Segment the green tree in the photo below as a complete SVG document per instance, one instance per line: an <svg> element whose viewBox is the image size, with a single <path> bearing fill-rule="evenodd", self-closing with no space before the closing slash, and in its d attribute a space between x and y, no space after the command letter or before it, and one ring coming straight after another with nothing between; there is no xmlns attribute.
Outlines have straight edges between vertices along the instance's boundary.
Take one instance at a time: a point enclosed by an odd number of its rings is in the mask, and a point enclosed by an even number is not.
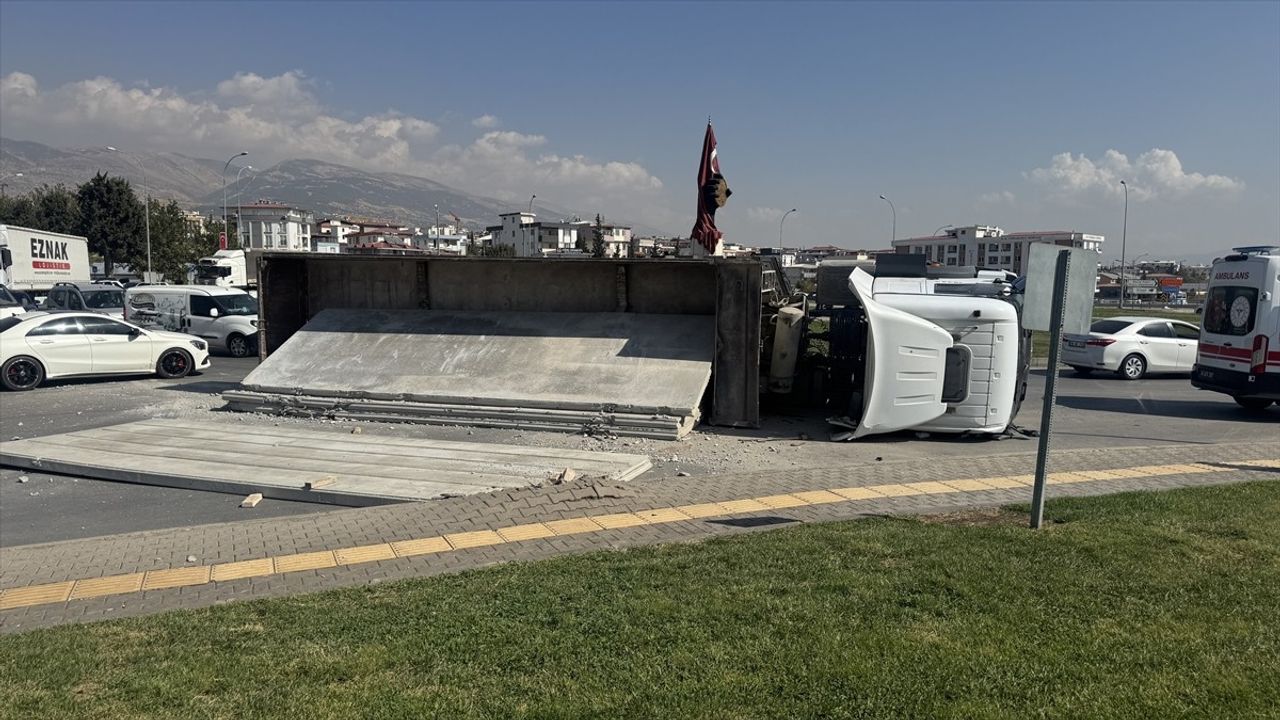
<svg viewBox="0 0 1280 720"><path fill-rule="evenodd" d="M43 185L32 191L31 197L38 219L36 227L47 231L66 234L79 234L81 229L81 216L78 197L72 190L61 184L53 186Z"/></svg>
<svg viewBox="0 0 1280 720"><path fill-rule="evenodd" d="M0 224L13 225L25 227L39 228L39 215L35 204L27 194L15 197L6 197L0 200Z"/></svg>
<svg viewBox="0 0 1280 720"><path fill-rule="evenodd" d="M594 258L603 258L605 254L605 248L603 227L601 215L597 214L595 219L595 223L592 229L592 240L591 253Z"/></svg>
<svg viewBox="0 0 1280 720"><path fill-rule="evenodd" d="M193 231L182 210L175 201L163 202L153 198L150 202L151 223L152 271L162 273L169 282L185 282L188 268L199 258L210 254L208 238ZM216 247L218 231L213 231L212 245ZM144 258L142 267L145 267L145 247L143 247Z"/></svg>
<svg viewBox="0 0 1280 720"><path fill-rule="evenodd" d="M90 180L80 185L77 190L81 217L81 234L87 237L90 250L103 258L104 272L109 276L113 271L113 266L118 263L128 263L138 270L145 262L145 247L143 240L145 229L144 208L128 182L122 178L110 177L104 173L98 173Z"/></svg>

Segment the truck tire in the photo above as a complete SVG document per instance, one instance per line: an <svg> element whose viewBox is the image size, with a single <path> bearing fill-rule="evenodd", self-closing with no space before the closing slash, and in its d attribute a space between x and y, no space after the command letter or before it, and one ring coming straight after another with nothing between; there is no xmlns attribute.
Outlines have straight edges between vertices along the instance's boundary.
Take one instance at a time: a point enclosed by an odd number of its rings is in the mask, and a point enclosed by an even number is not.
<svg viewBox="0 0 1280 720"><path fill-rule="evenodd" d="M227 337L227 350L232 357L239 358L246 357L251 354L252 342L245 336L238 333L234 333Z"/></svg>
<svg viewBox="0 0 1280 720"><path fill-rule="evenodd" d="M1265 398L1251 397L1233 396L1233 400L1241 407L1247 410L1256 411L1263 410L1270 406L1273 401Z"/></svg>
<svg viewBox="0 0 1280 720"><path fill-rule="evenodd" d="M161 355L157 362L156 372L160 377L168 379L180 378L188 375L194 367L194 363L190 354L183 350L172 347Z"/></svg>
<svg viewBox="0 0 1280 720"><path fill-rule="evenodd" d="M34 389L43 382L45 375L44 368L38 360L29 356L15 356L4 363L3 368L0 368L0 380L7 389L13 391L22 391Z"/></svg>

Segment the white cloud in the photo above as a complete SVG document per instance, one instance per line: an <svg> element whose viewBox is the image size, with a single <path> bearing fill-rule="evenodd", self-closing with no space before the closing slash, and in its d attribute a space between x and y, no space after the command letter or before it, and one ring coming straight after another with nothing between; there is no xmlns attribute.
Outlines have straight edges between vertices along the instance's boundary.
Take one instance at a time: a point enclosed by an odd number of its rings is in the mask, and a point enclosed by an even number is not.
<svg viewBox="0 0 1280 720"><path fill-rule="evenodd" d="M765 207L748 207L745 212L748 219L753 222L762 223L774 223L779 222L785 211L779 208Z"/></svg>
<svg viewBox="0 0 1280 720"><path fill-rule="evenodd" d="M582 155L550 152L546 136L494 129L500 121L488 114L471 121L486 132L461 144L440 144L441 127L430 121L389 110L348 120L325 108L313 91L313 82L297 70L270 77L244 72L218 83L212 96L199 93L184 94L170 88L126 87L112 78L97 77L46 90L29 74L14 71L0 78L0 117L6 137L79 145L111 144L219 158L240 150L249 150L259 168L287 158L315 158L372 170L415 174L475 192L503 198L526 198L533 192L566 206L621 215L632 213L642 223L651 212L662 214L658 196L664 184L636 162L598 161Z"/></svg>
<svg viewBox="0 0 1280 720"><path fill-rule="evenodd" d="M1221 175L1186 172L1176 154L1170 150L1155 148L1139 155L1133 162L1125 155L1113 149L1108 150L1096 161L1082 155L1076 156L1069 152L1054 155L1048 167L1035 169L1026 174L1029 178L1051 188L1060 195L1073 196L1101 192L1111 196L1122 195L1121 180L1126 180L1132 199L1145 200L1161 196L1179 197L1203 191L1231 192L1244 189L1243 181Z"/></svg>
<svg viewBox="0 0 1280 720"><path fill-rule="evenodd" d="M979 203L983 205L1005 205L1010 206L1016 204L1017 198L1013 192L1006 190L1002 191L986 193L978 197Z"/></svg>

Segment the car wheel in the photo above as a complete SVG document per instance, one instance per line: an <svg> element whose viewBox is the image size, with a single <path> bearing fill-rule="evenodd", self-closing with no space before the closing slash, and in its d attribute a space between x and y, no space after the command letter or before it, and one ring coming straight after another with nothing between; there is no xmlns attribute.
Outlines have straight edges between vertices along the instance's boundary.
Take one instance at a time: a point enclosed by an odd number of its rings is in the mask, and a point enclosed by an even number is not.
<svg viewBox="0 0 1280 720"><path fill-rule="evenodd" d="M1264 410L1272 404L1272 400L1264 398L1234 396L1233 398L1238 405L1247 410Z"/></svg>
<svg viewBox="0 0 1280 720"><path fill-rule="evenodd" d="M1071 366L1073 371L1079 376L1086 377L1092 374L1093 368L1086 367L1080 366Z"/></svg>
<svg viewBox="0 0 1280 720"><path fill-rule="evenodd" d="M192 357L182 349L171 349L164 352L157 363L157 374L163 378L180 378L189 374L193 369L194 365Z"/></svg>
<svg viewBox="0 0 1280 720"><path fill-rule="evenodd" d="M251 351L251 344L248 338L239 334L231 334L227 340L227 348L230 355L236 358L242 358L248 356Z"/></svg>
<svg viewBox="0 0 1280 720"><path fill-rule="evenodd" d="M3 383L4 387L12 391L21 391L34 389L43 382L45 375L43 367L36 359L26 356L17 356L5 362L0 371L0 379Z"/></svg>
<svg viewBox="0 0 1280 720"><path fill-rule="evenodd" d="M1147 364L1145 360L1142 356L1136 354L1132 354L1125 357L1122 361L1118 371L1122 378L1133 381L1141 379L1145 375L1147 368Z"/></svg>

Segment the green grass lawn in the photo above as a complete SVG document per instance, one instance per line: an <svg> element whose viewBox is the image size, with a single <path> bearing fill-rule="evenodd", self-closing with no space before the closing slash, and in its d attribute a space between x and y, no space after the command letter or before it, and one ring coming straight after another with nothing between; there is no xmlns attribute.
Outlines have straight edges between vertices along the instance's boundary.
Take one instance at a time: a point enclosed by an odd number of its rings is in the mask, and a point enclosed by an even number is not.
<svg viewBox="0 0 1280 720"><path fill-rule="evenodd" d="M1024 514L1007 510L931 519L882 519L798 527L707 542L601 553L485 569L458 575L0 637L0 716L16 718L331 718L363 717L918 718L1276 718L1280 701L1280 482L1050 502L1050 526L1037 534L1023 528Z"/></svg>

